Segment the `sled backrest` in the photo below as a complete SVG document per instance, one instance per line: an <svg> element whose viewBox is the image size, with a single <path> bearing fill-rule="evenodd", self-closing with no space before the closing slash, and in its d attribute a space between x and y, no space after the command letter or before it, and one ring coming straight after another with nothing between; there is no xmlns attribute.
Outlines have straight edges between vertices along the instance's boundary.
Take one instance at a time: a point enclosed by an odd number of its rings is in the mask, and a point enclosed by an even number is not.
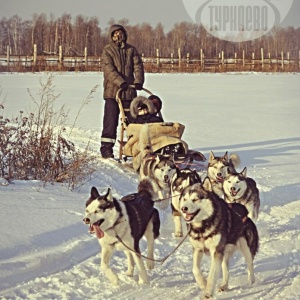
<svg viewBox="0 0 300 300"><path fill-rule="evenodd" d="M119 150L119 158L120 162L122 160L123 152L123 145L125 144L124 137L124 131L128 129L127 128L130 123L130 121L127 115L129 116L130 114L130 108L125 108L124 110L121 97L122 88L117 91L116 98L116 100L118 104L120 112L121 117L120 138L120 142L119 140L120 145ZM153 102L154 106L158 108L157 112L159 117L163 120L162 113L161 114L162 103L161 99L157 96L153 95L153 93L147 89L142 87L142 91L144 91L150 95L148 98L152 98L150 100ZM135 90L135 85L130 85L130 88L134 88Z"/></svg>

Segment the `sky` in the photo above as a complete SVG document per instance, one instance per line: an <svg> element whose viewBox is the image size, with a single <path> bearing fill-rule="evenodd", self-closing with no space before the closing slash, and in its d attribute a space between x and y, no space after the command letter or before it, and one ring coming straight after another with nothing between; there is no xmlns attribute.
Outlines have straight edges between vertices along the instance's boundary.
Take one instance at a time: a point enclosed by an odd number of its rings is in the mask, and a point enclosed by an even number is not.
<svg viewBox="0 0 300 300"><path fill-rule="evenodd" d="M100 23L100 28L105 29L109 21L112 17L117 21L123 18L127 18L131 25L138 24L145 22L155 26L160 22L162 23L166 32L170 30L175 23L184 21L193 22L186 10L182 0L128 0L90 0L86 1L76 0L54 0L50 1L46 0L0 0L0 17L10 17L16 14L20 16L23 20L31 20L33 13L46 13L49 17L52 12L56 18L60 17L64 13L69 13L74 17L80 14L87 17L98 16ZM283 22L281 26L289 26L300 27L300 20L299 16L300 8L300 0L294 0L293 5L289 13Z"/></svg>
<svg viewBox="0 0 300 300"><path fill-rule="evenodd" d="M300 74L239 73L217 74L202 73L186 74L166 74L146 74L146 88L162 97L163 103L162 113L165 121L176 121L186 125L183 137L191 149L199 150L208 158L211 150L217 156L234 153L240 155L241 163L238 172L247 166L247 175L255 180L259 189L261 205L257 224L260 240L260 249L254 260L255 285L249 286L247 282L247 271L243 257L237 252L230 260L229 290L223 293L216 292L215 300L299 300L300 290L300 185L299 160L300 155L299 116ZM79 187L72 191L63 184L57 183L43 186L42 182L16 180L9 184L0 177L0 300L30 300L45 299L90 300L100 299L115 300L199 300L201 293L195 281L192 270L192 250L188 239L162 264L157 263L154 269L148 272L150 279L149 285L137 285L137 270L131 277L125 275L126 267L125 255L118 251L112 257L111 266L120 278L120 286L112 286L100 268L99 245L96 237L88 233L88 226L83 223L85 204L92 186L96 186L102 195L110 187L115 198L119 199L124 196L137 191L138 179L137 175L110 161L99 159L95 173ZM54 93L61 95L56 99L58 108L62 105L71 109L69 123L73 124L83 101L93 87L103 80L103 73L61 73L53 73ZM0 73L0 85L6 98L4 105L5 117L25 109L32 101L27 91L28 87L34 97L41 90L40 81L45 82L50 73ZM72 134L68 136L80 150L90 144L92 153L99 153L99 133L103 108L102 89L100 85L93 97L81 110ZM172 252L182 239L173 237L174 227L170 207L164 210L158 208L161 221L160 237L155 242L155 259L162 259ZM203 273L207 276L210 264L210 257L204 256L202 264ZM205 178L207 162L198 167L199 175ZM141 252L145 255L145 240L141 240ZM115 147L115 155L119 149Z"/></svg>

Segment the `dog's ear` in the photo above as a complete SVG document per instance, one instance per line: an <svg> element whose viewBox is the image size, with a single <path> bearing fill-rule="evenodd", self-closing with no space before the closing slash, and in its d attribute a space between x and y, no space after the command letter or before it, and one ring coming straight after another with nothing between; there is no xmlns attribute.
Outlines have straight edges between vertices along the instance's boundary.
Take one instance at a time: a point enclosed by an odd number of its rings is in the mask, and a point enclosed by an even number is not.
<svg viewBox="0 0 300 300"><path fill-rule="evenodd" d="M198 173L197 172L195 168L192 172L193 174L194 181L200 183L202 182L202 180Z"/></svg>
<svg viewBox="0 0 300 300"><path fill-rule="evenodd" d="M91 199L95 200L96 199L100 196L98 191L96 187L93 186L91 189Z"/></svg>
<svg viewBox="0 0 300 300"><path fill-rule="evenodd" d="M209 155L209 161L211 161L215 159L214 153L211 151Z"/></svg>
<svg viewBox="0 0 300 300"><path fill-rule="evenodd" d="M112 201L113 200L112 193L111 189L109 187L108 190L105 196L103 197L108 201Z"/></svg>
<svg viewBox="0 0 300 300"><path fill-rule="evenodd" d="M227 161L228 161L228 152L226 150L226 152L222 158L223 159Z"/></svg>
<svg viewBox="0 0 300 300"><path fill-rule="evenodd" d="M159 163L161 158L160 157L159 155L156 155L155 158L156 163Z"/></svg>
<svg viewBox="0 0 300 300"><path fill-rule="evenodd" d="M204 180L202 185L205 190L208 191L212 192L212 185L210 180L207 176Z"/></svg>
<svg viewBox="0 0 300 300"><path fill-rule="evenodd" d="M245 167L240 174L244 177L247 178L247 168Z"/></svg>

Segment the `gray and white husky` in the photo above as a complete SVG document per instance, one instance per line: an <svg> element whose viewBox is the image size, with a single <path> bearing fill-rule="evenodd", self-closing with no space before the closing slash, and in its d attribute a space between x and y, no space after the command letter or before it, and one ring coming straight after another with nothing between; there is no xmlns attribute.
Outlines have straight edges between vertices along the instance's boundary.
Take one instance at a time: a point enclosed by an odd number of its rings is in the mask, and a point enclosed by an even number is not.
<svg viewBox="0 0 300 300"><path fill-rule="evenodd" d="M228 158L228 152L227 152L222 156L215 156L213 152L211 150L209 157L207 173L210 180L212 184L213 190L218 196L222 198L224 196L223 187L223 182L226 175L227 175L229 171L234 172L236 172L236 168L240 165L240 159L238 155L234 153L232 153Z"/></svg>
<svg viewBox="0 0 300 300"><path fill-rule="evenodd" d="M154 194L152 195L157 198L156 206L162 209L165 209L169 206L171 193L170 189L171 179L173 175L176 171L176 166L172 157L159 154L148 154L142 161L140 169L140 181L146 179L151 183L151 190Z"/></svg>
<svg viewBox="0 0 300 300"><path fill-rule="evenodd" d="M210 180L205 177L203 184L199 183L187 187L181 194L180 207L183 216L185 220L190 226L189 233L190 242L193 248L193 266L192 268L195 279L200 289L203 290L203 298L207 299L211 299L213 295L217 279L222 267L223 279L219 290L222 291L228 289L229 274L228 265L228 261L235 250L240 250L245 258L248 268L248 275L249 283L253 284L255 280L253 268L253 260L258 250L259 242L258 232L254 223L250 218L244 218L213 192ZM211 264L209 274L207 280L203 275L200 268L200 264L204 253L209 253L211 257ZM233 204L240 207L241 211L246 210L242 205Z"/></svg>
<svg viewBox="0 0 300 300"><path fill-rule="evenodd" d="M101 269L112 284L118 285L118 275L110 268L110 260L113 254L114 250L123 250L127 256L128 264L128 269L125 275L132 276L134 271L134 262L136 263L139 273L139 284L149 283L149 279L140 253L139 241L144 235L147 240L147 260L146 264L149 270L154 268L153 254L154 250L154 240L159 236L160 222L158 211L153 207L154 203L151 194L146 190L141 187L138 193L126 196L119 201L112 197L110 188L105 195L101 196L96 188L92 186L90 197L86 203L85 218L83 219L84 223L90 225L90 233L95 233L101 247Z"/></svg>
<svg viewBox="0 0 300 300"><path fill-rule="evenodd" d="M202 183L201 178L196 171L189 168L182 169L176 168L176 171L173 176L171 180L171 194L172 198L171 203L172 214L175 228L174 229L174 237L183 237L182 220L182 216L180 208L180 197L181 193L184 189L190 185L197 183Z"/></svg>
<svg viewBox="0 0 300 300"><path fill-rule="evenodd" d="M225 201L229 203L239 203L245 205L249 213L248 217L249 216L255 223L257 220L259 212L260 202L259 191L256 185L256 182L251 178L247 176L247 170L245 167L241 173L233 172L229 172L225 178L223 184L223 188L225 195Z"/></svg>
<svg viewBox="0 0 300 300"><path fill-rule="evenodd" d="M165 209L169 206L170 202L170 197L171 193L170 188L170 181L172 177L176 170L174 159L171 155L165 155L154 153L152 148L151 139L149 132L149 127L144 124L140 131L140 136L139 145L141 153L141 162L139 170L139 178L140 182L145 179L148 183L152 183L149 186L151 192L154 200L157 200L155 205L161 209Z"/></svg>

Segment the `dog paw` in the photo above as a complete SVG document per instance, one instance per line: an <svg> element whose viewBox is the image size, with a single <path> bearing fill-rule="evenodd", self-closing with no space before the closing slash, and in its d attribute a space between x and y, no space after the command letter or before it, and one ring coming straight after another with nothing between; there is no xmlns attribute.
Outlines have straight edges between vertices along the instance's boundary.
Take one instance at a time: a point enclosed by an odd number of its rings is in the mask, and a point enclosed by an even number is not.
<svg viewBox="0 0 300 300"><path fill-rule="evenodd" d="M119 285L119 279L117 278L115 279L111 279L110 281L112 285L117 286Z"/></svg>
<svg viewBox="0 0 300 300"><path fill-rule="evenodd" d="M149 279L148 278L146 279L139 278L138 284L142 285L146 285L144 284L148 285L149 283Z"/></svg>
<svg viewBox="0 0 300 300"><path fill-rule="evenodd" d="M112 285L117 286L119 285L119 279L117 275L113 274L113 275L111 274L108 278Z"/></svg>
<svg viewBox="0 0 300 300"><path fill-rule="evenodd" d="M147 261L146 264L148 270L153 270L154 269L155 263L152 261Z"/></svg>
<svg viewBox="0 0 300 300"><path fill-rule="evenodd" d="M219 292L223 292L228 290L228 286L226 285L221 285L218 289Z"/></svg>
<svg viewBox="0 0 300 300"><path fill-rule="evenodd" d="M213 296L209 293L205 293L202 298L203 299L207 300L208 299L213 299Z"/></svg>
<svg viewBox="0 0 300 300"><path fill-rule="evenodd" d="M248 280L249 284L249 285L253 285L255 282L255 277L253 276L249 276Z"/></svg>
<svg viewBox="0 0 300 300"><path fill-rule="evenodd" d="M133 271L127 271L123 274L130 277L134 276L133 275Z"/></svg>
<svg viewBox="0 0 300 300"><path fill-rule="evenodd" d="M172 235L174 235L174 237L179 238L179 237L183 237L183 233L181 232L176 232Z"/></svg>
<svg viewBox="0 0 300 300"><path fill-rule="evenodd" d="M207 283L206 279L204 278L199 278L197 281L199 288L204 291L206 289Z"/></svg>

